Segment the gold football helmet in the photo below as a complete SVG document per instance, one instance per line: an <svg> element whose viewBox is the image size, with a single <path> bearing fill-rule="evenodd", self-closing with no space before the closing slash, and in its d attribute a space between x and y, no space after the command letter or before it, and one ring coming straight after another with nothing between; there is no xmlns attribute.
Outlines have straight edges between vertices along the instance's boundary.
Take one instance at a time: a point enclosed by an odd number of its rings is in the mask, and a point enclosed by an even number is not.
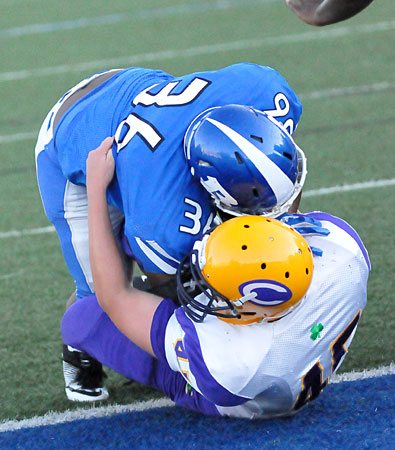
<svg viewBox="0 0 395 450"><path fill-rule="evenodd" d="M177 273L178 298L189 316L197 322L203 321L207 314L217 316L223 320L237 324L246 324L277 319L287 314L300 304L311 282L313 271L313 259L311 250L304 237L292 228L275 219L259 216L240 216L226 221L195 243L193 250L183 261Z"/></svg>

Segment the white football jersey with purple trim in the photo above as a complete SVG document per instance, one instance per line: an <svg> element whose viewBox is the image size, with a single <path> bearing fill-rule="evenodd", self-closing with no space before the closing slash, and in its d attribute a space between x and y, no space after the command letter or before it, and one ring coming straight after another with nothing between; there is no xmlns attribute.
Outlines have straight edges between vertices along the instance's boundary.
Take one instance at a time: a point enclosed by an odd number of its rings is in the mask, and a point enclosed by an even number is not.
<svg viewBox="0 0 395 450"><path fill-rule="evenodd" d="M311 284L303 302L294 312L273 323L257 323L249 325L232 325L213 316L207 316L203 323L195 323L180 308L175 311L167 326L165 340L166 356L171 369L181 372L192 387L214 403L221 414L248 418L269 417L292 414L316 397L324 388L345 357L367 299L367 282L370 266L367 252L357 233L344 221L325 213L314 212L306 215L320 220L323 226L330 230L329 236L306 236L309 245L323 249L323 255L314 257L314 272Z"/></svg>

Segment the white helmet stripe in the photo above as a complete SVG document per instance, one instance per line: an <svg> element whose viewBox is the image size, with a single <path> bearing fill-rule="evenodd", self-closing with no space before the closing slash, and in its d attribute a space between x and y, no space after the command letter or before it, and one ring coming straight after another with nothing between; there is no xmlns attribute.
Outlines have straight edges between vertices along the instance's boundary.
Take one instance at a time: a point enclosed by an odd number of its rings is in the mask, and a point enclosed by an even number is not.
<svg viewBox="0 0 395 450"><path fill-rule="evenodd" d="M245 138L234 130L222 123L214 119L208 118L206 119L220 130L231 140L232 140L254 165L257 169L267 181L270 187L273 191L276 197L278 203L280 203L288 198L294 187L293 183L286 174L261 151Z"/></svg>

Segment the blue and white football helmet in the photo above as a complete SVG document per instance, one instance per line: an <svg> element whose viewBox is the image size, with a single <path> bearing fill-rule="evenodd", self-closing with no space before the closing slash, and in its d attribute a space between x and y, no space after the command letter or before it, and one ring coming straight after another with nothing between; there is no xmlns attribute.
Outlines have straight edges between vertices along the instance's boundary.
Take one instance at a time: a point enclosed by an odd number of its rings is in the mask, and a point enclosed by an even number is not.
<svg viewBox="0 0 395 450"><path fill-rule="evenodd" d="M197 177L213 198L217 207L228 214L235 215L253 214L276 217L287 211L302 189L307 174L306 159L303 152L295 143L291 136L280 123L265 113L248 106L234 105L228 105L209 109L197 116L187 129L184 139L184 151L193 176Z"/></svg>

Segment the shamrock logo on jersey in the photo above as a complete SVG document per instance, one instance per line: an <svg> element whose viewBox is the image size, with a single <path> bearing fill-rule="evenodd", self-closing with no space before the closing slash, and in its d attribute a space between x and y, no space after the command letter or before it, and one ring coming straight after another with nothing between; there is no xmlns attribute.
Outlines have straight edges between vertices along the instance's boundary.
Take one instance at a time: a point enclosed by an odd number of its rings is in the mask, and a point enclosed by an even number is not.
<svg viewBox="0 0 395 450"><path fill-rule="evenodd" d="M321 337L320 333L324 328L325 327L321 324L323 323L321 323L314 325L310 330L311 334L312 333L310 337L312 340L316 340L316 339Z"/></svg>

